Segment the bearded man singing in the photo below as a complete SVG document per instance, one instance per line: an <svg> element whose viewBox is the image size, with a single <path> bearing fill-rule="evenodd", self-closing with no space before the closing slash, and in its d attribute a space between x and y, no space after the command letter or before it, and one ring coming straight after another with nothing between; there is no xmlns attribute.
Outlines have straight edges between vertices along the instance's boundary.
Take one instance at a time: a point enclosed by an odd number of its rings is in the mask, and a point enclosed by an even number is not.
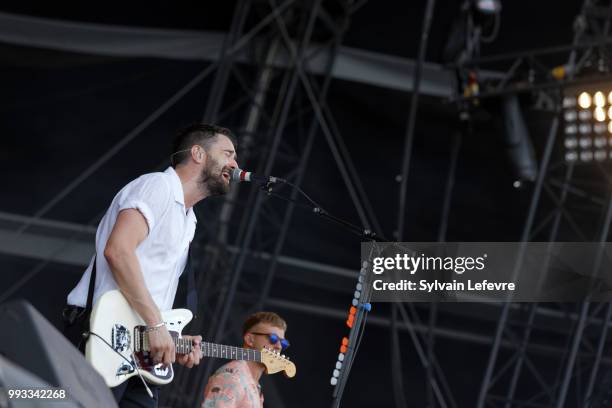
<svg viewBox="0 0 612 408"><path fill-rule="evenodd" d="M168 365L176 361L188 367L198 364L201 358L201 336L190 337L195 346L190 354L176 356L173 340L161 318L161 311L172 309L179 279L187 263L189 246L194 236L197 221L192 206L207 197L224 194L229 191L232 170L238 167L234 139L229 129L207 124L195 124L180 131L175 139L171 161L172 165L163 172L145 174L127 184L115 197L98 226L95 245L96 251L78 284L69 294L64 312L65 334L73 343L83 349L83 328L88 320L91 304L107 291L119 289L132 307L146 323L151 355L156 362ZM120 407L157 407L159 387L153 387L154 399L150 398L140 379L135 377L112 389Z"/></svg>

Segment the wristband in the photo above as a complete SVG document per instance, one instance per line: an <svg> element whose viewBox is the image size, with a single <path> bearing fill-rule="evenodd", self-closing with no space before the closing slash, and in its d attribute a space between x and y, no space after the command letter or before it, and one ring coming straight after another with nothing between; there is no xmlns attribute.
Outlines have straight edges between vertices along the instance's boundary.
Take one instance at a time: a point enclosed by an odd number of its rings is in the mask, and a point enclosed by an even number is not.
<svg viewBox="0 0 612 408"><path fill-rule="evenodd" d="M148 333L152 331L154 331L164 326L165 326L165 322L161 322L153 326L148 326L145 328L145 332Z"/></svg>

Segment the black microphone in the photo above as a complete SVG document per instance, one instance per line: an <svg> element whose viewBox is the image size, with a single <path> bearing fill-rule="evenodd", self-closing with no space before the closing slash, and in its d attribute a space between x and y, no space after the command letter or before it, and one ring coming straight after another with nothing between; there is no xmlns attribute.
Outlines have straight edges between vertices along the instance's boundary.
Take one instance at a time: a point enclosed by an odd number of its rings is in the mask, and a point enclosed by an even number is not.
<svg viewBox="0 0 612 408"><path fill-rule="evenodd" d="M231 177L231 181L238 182L250 182L273 183L286 183L285 179L269 176L262 176L256 175L250 172L238 168L232 169Z"/></svg>

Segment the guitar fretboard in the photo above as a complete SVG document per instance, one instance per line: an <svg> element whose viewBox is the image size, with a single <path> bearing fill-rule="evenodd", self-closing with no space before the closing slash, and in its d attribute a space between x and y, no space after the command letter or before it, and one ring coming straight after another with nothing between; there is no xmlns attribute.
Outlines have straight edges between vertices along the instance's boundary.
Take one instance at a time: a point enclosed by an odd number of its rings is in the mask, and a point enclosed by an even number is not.
<svg viewBox="0 0 612 408"><path fill-rule="evenodd" d="M256 350L207 342L202 342L201 349L204 357L225 358L223 359L254 361L261 362L261 352ZM192 343L190 339L178 338L174 338L177 353L182 354L187 354L191 352L192 348ZM148 336L144 336L143 341L144 349L148 351Z"/></svg>
<svg viewBox="0 0 612 408"><path fill-rule="evenodd" d="M202 342L201 349L204 356L209 357L222 358L236 360L244 360L261 362L261 352L256 350L230 346L206 342Z"/></svg>

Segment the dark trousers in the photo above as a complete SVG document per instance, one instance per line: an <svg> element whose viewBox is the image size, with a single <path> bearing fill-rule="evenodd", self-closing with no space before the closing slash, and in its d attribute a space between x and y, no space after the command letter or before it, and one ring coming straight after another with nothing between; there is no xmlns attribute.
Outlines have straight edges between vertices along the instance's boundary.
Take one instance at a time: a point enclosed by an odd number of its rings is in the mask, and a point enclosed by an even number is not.
<svg viewBox="0 0 612 408"><path fill-rule="evenodd" d="M118 386L110 388L120 408L157 408L159 399L159 387L154 385L149 385L154 398L150 398L139 376L135 376L126 381ZM66 338L73 344L84 354L86 340L83 334L86 330L89 318L89 314L84 312L84 309L76 306L67 306L62 313L64 328L63 332Z"/></svg>

